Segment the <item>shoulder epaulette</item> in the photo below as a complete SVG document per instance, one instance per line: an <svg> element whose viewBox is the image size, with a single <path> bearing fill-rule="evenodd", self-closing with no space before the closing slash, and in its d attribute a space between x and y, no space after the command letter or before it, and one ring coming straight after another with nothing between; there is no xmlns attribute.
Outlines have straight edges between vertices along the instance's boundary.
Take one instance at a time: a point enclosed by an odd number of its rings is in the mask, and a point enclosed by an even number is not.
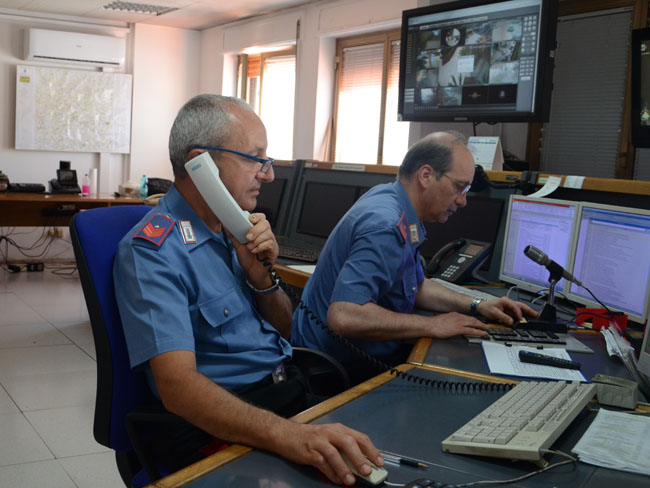
<svg viewBox="0 0 650 488"><path fill-rule="evenodd" d="M160 247L175 224L175 222L171 218L165 215L158 214L153 216L135 233L134 238L144 239Z"/></svg>

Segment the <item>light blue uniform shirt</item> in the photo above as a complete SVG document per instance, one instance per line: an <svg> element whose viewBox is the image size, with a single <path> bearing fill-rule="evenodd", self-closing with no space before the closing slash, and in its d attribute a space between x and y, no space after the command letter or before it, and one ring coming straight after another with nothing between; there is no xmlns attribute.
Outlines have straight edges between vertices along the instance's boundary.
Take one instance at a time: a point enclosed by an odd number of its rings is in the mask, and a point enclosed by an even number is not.
<svg viewBox="0 0 650 488"><path fill-rule="evenodd" d="M362 305L371 302L395 312L411 313L414 307L415 298L424 276L418 250L426 235L424 226L418 219L412 204L401 183L397 182L375 186L360 198L339 222L330 235L320 255L315 271L308 281L302 295L302 301L325 323L327 319L327 311L330 304L337 301L349 302ZM357 363L361 360L343 345L336 342L301 309L297 309L294 315L291 341L293 345L318 349L328 353L345 363ZM392 341L377 342L350 340L374 357L386 357L396 352L400 342Z"/></svg>
<svg viewBox="0 0 650 488"><path fill-rule="evenodd" d="M254 296L245 282L245 273L238 261L233 247L226 235L213 233L190 207L174 185L167 194L120 242L114 266L114 276L117 299L132 367L146 367L150 383L156 393L147 361L160 353L185 349L195 353L198 371L223 387L234 390L255 382L272 373L278 364L291 356L291 347L275 328L264 320L257 311ZM185 242L179 221L188 221L191 225L190 242ZM161 240L159 235L165 223L169 221L169 230ZM161 228L146 227L151 222ZM154 235L150 241L146 239L147 235Z"/></svg>

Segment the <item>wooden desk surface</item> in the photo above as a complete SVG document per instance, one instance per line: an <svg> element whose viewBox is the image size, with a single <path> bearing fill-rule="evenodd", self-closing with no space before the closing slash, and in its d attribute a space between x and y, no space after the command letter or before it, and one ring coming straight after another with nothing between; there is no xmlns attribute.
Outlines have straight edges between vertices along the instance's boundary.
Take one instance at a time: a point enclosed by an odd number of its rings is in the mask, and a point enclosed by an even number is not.
<svg viewBox="0 0 650 488"><path fill-rule="evenodd" d="M80 210L117 205L140 205L144 202L138 198L124 197L116 197L111 194L103 194L84 196L72 194L26 193L0 192L0 226L67 226L72 215Z"/></svg>

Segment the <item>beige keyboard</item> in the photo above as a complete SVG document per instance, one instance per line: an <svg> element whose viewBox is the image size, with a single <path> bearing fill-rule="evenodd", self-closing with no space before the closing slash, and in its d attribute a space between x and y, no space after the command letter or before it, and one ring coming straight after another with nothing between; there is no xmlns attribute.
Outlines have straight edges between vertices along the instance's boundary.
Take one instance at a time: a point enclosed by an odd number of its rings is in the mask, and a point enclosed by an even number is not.
<svg viewBox="0 0 650 488"><path fill-rule="evenodd" d="M542 450L549 448L584 407L595 396L595 385L561 381L543 382L526 381L521 383L476 416L442 442L442 449L447 452L536 461L542 461Z"/></svg>

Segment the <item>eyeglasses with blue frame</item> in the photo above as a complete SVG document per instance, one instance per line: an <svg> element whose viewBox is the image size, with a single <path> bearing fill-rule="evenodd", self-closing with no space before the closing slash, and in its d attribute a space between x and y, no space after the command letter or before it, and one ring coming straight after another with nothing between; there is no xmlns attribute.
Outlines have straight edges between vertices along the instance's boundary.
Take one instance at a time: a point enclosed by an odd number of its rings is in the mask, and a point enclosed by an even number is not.
<svg viewBox="0 0 650 488"><path fill-rule="evenodd" d="M274 164L275 160L271 158L262 158L230 149L218 147L208 146L192 146L189 150L196 149L200 149L210 151L210 150L217 151L221 151L231 153L245 158L256 162L262 164L262 166L260 170L262 173L266 173L270 167Z"/></svg>

